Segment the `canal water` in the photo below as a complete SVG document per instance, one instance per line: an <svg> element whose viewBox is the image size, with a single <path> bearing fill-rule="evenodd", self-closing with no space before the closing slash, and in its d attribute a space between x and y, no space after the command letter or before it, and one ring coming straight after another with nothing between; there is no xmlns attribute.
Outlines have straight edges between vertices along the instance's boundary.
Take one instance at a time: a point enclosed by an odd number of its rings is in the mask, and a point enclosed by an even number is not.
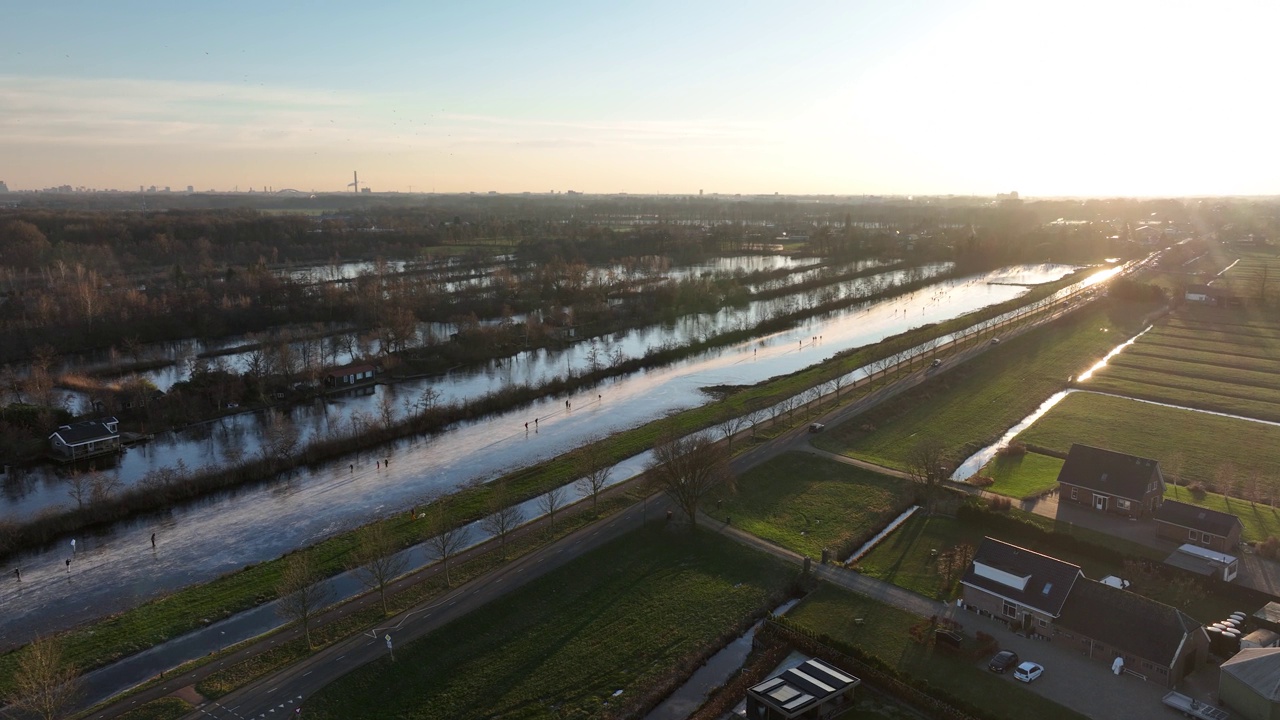
<svg viewBox="0 0 1280 720"><path fill-rule="evenodd" d="M703 353L671 365L615 379L566 398L545 398L526 408L459 425L435 437L400 441L378 452L279 478L274 482L219 494L156 516L117 524L95 535L80 537L73 558L67 541L15 558L24 581L0 583L0 646L27 639L35 629L47 632L123 610L162 594L269 559L380 517L402 512L425 499L556 456L600 436L625 429L711 401L702 388L720 385L747 385L807 367L841 351L868 345L916 326L939 322L1025 294L1026 287L989 284L987 275L942 281L902 296L816 317L791 330ZM161 440L135 455L160 454L172 462L174 444ZM338 415L327 404L312 421L320 426ZM218 438L197 451L218 462ZM340 400L357 408L368 407L369 397ZM153 553L148 537L157 533L157 549ZM385 457L390 465L368 465Z"/></svg>

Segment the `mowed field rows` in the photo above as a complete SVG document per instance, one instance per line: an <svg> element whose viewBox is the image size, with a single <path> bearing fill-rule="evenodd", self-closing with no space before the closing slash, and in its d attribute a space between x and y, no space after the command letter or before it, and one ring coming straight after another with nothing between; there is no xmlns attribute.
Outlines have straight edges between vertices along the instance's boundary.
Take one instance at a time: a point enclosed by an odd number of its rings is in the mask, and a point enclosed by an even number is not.
<svg viewBox="0 0 1280 720"><path fill-rule="evenodd" d="M1196 308L1169 318L1144 335L1131 347L1111 360L1109 365L1080 387L1087 389L1266 420L1280 422L1280 323L1260 317L1254 308L1230 309Z"/></svg>

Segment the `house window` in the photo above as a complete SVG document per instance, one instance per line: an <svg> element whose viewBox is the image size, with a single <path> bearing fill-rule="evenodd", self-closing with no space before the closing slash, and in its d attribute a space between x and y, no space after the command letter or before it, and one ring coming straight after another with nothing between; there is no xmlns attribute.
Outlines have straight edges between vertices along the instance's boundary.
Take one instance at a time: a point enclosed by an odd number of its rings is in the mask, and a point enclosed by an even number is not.
<svg viewBox="0 0 1280 720"><path fill-rule="evenodd" d="M1122 510L1128 510L1130 507L1130 501L1123 499L1117 498L1117 507Z"/></svg>
<svg viewBox="0 0 1280 720"><path fill-rule="evenodd" d="M1007 617L1011 618L1016 617L1017 609L1016 605L1007 601L1004 601L1002 609L1002 614Z"/></svg>
<svg viewBox="0 0 1280 720"><path fill-rule="evenodd" d="M1071 500L1078 500L1078 488L1072 486L1071 490L1070 495Z"/></svg>
<svg viewBox="0 0 1280 720"><path fill-rule="evenodd" d="M1043 628L1048 628L1049 624L1046 619L1040 618L1038 621L1039 626Z"/></svg>
<svg viewBox="0 0 1280 720"><path fill-rule="evenodd" d="M1193 542L1199 541L1199 535L1198 531L1194 530L1188 530L1188 539Z"/></svg>
<svg viewBox="0 0 1280 720"><path fill-rule="evenodd" d="M1206 546L1210 545L1213 538L1213 536L1206 532L1202 534L1201 538L1202 544Z"/></svg>

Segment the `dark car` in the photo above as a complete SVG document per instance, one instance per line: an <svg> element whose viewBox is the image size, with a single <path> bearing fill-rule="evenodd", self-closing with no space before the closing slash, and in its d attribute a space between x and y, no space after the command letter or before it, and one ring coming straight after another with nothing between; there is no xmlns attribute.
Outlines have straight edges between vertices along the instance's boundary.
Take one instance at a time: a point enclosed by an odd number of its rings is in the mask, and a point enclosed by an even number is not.
<svg viewBox="0 0 1280 720"><path fill-rule="evenodd" d="M989 662L989 669L998 673L1003 673L1007 670L1018 665L1019 661L1018 655L1012 651L1004 650L997 653Z"/></svg>

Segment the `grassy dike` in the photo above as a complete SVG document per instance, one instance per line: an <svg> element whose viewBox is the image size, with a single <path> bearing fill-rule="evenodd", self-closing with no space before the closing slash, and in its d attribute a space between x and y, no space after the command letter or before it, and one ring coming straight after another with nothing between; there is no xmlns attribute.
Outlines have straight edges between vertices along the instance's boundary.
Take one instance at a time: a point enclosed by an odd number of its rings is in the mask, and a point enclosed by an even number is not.
<svg viewBox="0 0 1280 720"><path fill-rule="evenodd" d="M65 647L68 658L85 672L179 636L212 622L274 599L283 561L279 559L252 565L207 583L184 589L101 621L87 624L66 633ZM601 440L607 457L616 462L649 449L666 432L687 433L711 427L720 422L772 404L900 350L967 327L1046 296L1079 279L1078 273L1061 281L1036 288L1024 296L945 323L918 328L873 345L837 355L824 363L729 394L721 400ZM513 472L502 479L511 498L518 502L574 479L576 454L571 453ZM356 543L354 531L336 536L303 550L329 576L347 569ZM465 524L487 514L494 483L462 490L449 498L448 515L456 525ZM381 522L402 547L426 540L425 523L413 523L404 514ZM0 656L0 695L10 690L17 659L15 650ZM851 402L867 392L866 388L844 390L840 402Z"/></svg>
<svg viewBox="0 0 1280 720"><path fill-rule="evenodd" d="M380 659L349 673L307 700L306 713L313 718L414 717L432 718L553 717L633 717L680 682L706 656L783 598L797 570L710 531L673 530L656 523L604 546L415 642L398 647L396 660Z"/></svg>

